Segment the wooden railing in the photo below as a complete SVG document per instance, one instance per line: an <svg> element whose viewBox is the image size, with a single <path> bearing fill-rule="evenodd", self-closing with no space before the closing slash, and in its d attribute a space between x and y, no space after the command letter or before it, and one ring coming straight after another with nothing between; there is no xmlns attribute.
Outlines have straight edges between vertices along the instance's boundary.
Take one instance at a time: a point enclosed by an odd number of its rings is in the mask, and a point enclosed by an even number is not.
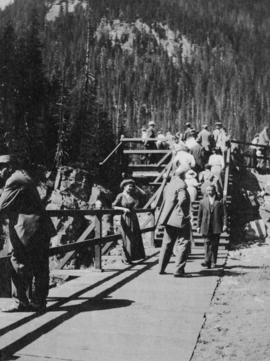
<svg viewBox="0 0 270 361"><path fill-rule="evenodd" d="M228 147L227 150L225 166L224 182L223 197L224 212L225 222L224 222L227 228L228 226L228 205L229 187L230 170L231 154L231 147Z"/></svg>
<svg viewBox="0 0 270 361"><path fill-rule="evenodd" d="M121 140L120 142L111 152L103 161L99 163L99 166L103 166L104 165L110 160L120 151L121 151L122 146L123 144Z"/></svg>
<svg viewBox="0 0 270 361"><path fill-rule="evenodd" d="M269 145L259 144L254 144L250 142L246 142L232 139L230 142L237 145L240 151L240 156L242 156L242 161L237 164L238 167L251 168L259 168L262 166L258 163L262 161L263 161L265 169L269 174L270 170L270 147ZM256 151L261 150L262 155L258 155Z"/></svg>
<svg viewBox="0 0 270 361"><path fill-rule="evenodd" d="M229 141L232 143L238 144L240 145L249 146L261 148L265 148L269 149L269 146L268 145L260 144L255 144L250 142L246 142L233 139Z"/></svg>
<svg viewBox="0 0 270 361"><path fill-rule="evenodd" d="M49 257L53 256L66 254L64 258L64 262L61 262L62 266L69 260L71 255L74 255L74 251L78 251L86 247L90 247L93 251L94 257L94 270L103 271L102 264L102 247L107 244L115 243L122 238L120 233L104 236L102 236L102 217L105 215L110 215L113 217L124 212L120 210L108 209L102 209L100 210L49 210L45 212L51 217L76 217L93 216L93 221L87 227L79 238L74 242L49 248ZM142 234L149 232L151 232L151 244L154 245L154 234L156 226L155 223L155 208L143 209L136 209L136 214L149 213L149 219L144 224L141 229ZM4 294L5 297L10 292L10 276L9 256L0 257L0 270L1 274L0 278L2 290L4 288L9 289L9 291ZM89 236L93 231L95 235L94 238Z"/></svg>

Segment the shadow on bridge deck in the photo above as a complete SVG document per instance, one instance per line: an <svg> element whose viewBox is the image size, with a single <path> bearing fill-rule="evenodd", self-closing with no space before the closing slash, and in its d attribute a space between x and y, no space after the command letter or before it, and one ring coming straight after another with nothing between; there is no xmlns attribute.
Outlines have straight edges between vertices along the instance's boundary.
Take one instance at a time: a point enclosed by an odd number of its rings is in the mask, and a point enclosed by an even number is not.
<svg viewBox="0 0 270 361"><path fill-rule="evenodd" d="M179 359L185 361L190 359L203 323L205 313L210 303L220 278L224 273L223 267L227 251L221 250L219 256L220 269L202 270L200 264L203 257L201 248L195 248L186 268L193 277L180 279L172 277L173 263L168 264L168 273L161 276L157 274L158 251L154 250L144 261L127 267L118 263L101 273L85 271L73 271L78 277L50 291L48 312L38 317L32 313L8 314L0 313L0 335L1 361L8 360L73 360L88 361L93 359L97 361L118 360L154 361ZM2 304L8 301L1 299ZM226 270L232 274L236 272Z"/></svg>

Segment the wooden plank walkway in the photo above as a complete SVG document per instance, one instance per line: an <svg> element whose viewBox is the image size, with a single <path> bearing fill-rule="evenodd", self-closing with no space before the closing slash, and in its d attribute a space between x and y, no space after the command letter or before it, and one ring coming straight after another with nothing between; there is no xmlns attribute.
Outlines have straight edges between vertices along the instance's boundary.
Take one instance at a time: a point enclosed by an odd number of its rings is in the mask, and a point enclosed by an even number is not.
<svg viewBox="0 0 270 361"><path fill-rule="evenodd" d="M99 361L189 361L191 356L204 320L204 316L223 271L223 267L204 271L200 265L203 258L203 251L201 247L194 247L186 268L187 272L192 274L192 278L172 278L174 265L172 261L168 266L166 275L157 275L158 250L153 250L145 261L130 267L125 266L117 261L100 274L85 270L67 271L74 279L50 291L48 312L37 317L32 313L6 314L0 312L0 361L15 360L24 361L55 361L59 360L86 361L94 360ZM227 252L223 249L219 253L219 265L224 264ZM0 308L8 303L9 299L0 299ZM56 271L62 274L66 271Z"/></svg>

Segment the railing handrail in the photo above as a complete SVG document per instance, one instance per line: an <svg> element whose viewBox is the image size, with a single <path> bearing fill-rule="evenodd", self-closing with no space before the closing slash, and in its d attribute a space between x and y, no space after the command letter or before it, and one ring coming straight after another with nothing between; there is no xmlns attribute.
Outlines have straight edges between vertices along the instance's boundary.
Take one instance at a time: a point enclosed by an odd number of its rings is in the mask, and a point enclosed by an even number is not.
<svg viewBox="0 0 270 361"><path fill-rule="evenodd" d="M76 241L65 245L56 246L54 247L50 247L49 251L50 255L56 254L58 249L62 252L69 252L67 251L78 249L86 245L93 245L97 244L110 242L114 240L113 236L122 237L118 233L113 235L104 237L99 237L92 239L79 242ZM79 214L82 215L92 215L98 217L100 217L106 214L119 215L125 212L121 210L109 209L103 209L101 210L47 210L46 212L50 217L61 216L75 216ZM154 213L156 209L148 208L144 208L140 209L135 209L135 213ZM141 232L146 232L146 229L141 229ZM2 256L0 259L8 257L9 256Z"/></svg>
<svg viewBox="0 0 270 361"><path fill-rule="evenodd" d="M124 150L123 153L126 154L167 154L173 152L169 149L164 149L160 150L156 149L136 149L132 150Z"/></svg>
<svg viewBox="0 0 270 361"><path fill-rule="evenodd" d="M231 149L229 146L227 152L226 156L225 171L224 179L224 183L223 198L225 202L228 194L229 179L230 167L231 153Z"/></svg>
<svg viewBox="0 0 270 361"><path fill-rule="evenodd" d="M122 143L122 139L119 143L111 152L102 162L99 162L99 166L103 166L117 151L120 147L121 149Z"/></svg>
<svg viewBox="0 0 270 361"><path fill-rule="evenodd" d="M156 208L159 203L160 199L161 200L163 193L163 192L168 181L168 179L172 170L173 165L173 161L172 161L169 163L164 176L162 182L161 187L160 185L159 193L155 201L154 209L155 208Z"/></svg>
<svg viewBox="0 0 270 361"><path fill-rule="evenodd" d="M229 141L232 143L238 144L251 146L261 148L270 148L270 145L258 144L254 144L250 142L246 142L233 139Z"/></svg>
<svg viewBox="0 0 270 361"><path fill-rule="evenodd" d="M121 138L121 142L132 142L137 143L135 142L140 142L144 143L150 141L170 141L170 138L168 138L164 137L162 140L156 137L154 138L145 138L135 137L133 138Z"/></svg>
<svg viewBox="0 0 270 361"><path fill-rule="evenodd" d="M121 210L113 209L109 208L111 209L89 209L87 210L73 209L51 210L53 209L47 210L46 209L46 214L51 217L68 216L75 216L79 215L84 216L96 216L98 217L109 214L115 215L119 215L123 213L123 211ZM139 208L134 210L137 213L147 213L152 211L152 208Z"/></svg>
<svg viewBox="0 0 270 361"><path fill-rule="evenodd" d="M231 153L231 149L230 145L227 149L226 159L225 166L224 184L223 195L223 203L224 219L225 219L224 223L226 226L227 228L228 223L228 219L227 204L228 198L229 180L230 171Z"/></svg>

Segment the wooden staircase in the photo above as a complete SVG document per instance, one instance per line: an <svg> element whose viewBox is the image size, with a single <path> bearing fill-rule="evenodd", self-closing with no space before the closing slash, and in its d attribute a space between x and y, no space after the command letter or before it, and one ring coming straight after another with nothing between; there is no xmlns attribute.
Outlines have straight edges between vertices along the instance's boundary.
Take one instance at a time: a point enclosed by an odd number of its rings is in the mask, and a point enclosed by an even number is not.
<svg viewBox="0 0 270 361"><path fill-rule="evenodd" d="M224 180L224 190L223 194L225 201L226 222L227 226L227 231L222 233L220 237L220 245L221 249L223 248L227 248L229 244L230 240L230 215L229 217L230 212L231 196L229 195L232 184L232 174L230 174L230 151L228 151L226 162L226 166ZM192 220L192 230L193 246L198 247L204 247L204 240L201 234L197 233L198 223L198 216L199 204L202 198L202 194L200 188L198 190L197 200L193 202L191 206ZM159 247L161 246L164 233L164 227L158 225L156 229L155 238L155 246ZM160 183L155 181L153 182L149 182L153 185L157 185Z"/></svg>

